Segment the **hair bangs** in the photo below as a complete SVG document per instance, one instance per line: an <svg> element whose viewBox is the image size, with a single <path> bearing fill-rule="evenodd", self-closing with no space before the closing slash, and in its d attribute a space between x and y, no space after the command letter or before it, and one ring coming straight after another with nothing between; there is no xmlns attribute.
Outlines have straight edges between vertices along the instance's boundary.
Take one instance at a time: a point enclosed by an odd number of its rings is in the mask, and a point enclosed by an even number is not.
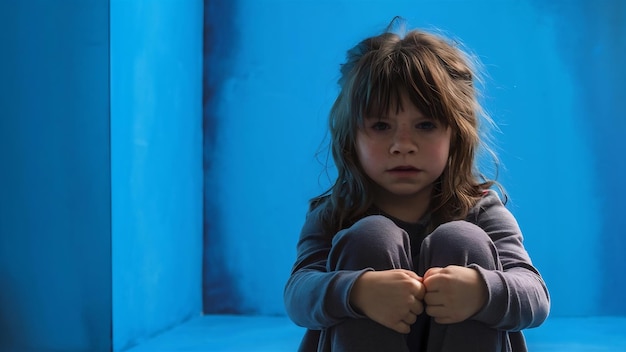
<svg viewBox="0 0 626 352"><path fill-rule="evenodd" d="M404 67L406 79L406 92L410 100L422 113L446 126L449 126L453 117L448 114L445 104L442 98L445 75L437 70L439 62L437 58L429 51L424 48L416 47L418 48L411 47L412 53L403 55L405 60Z"/></svg>
<svg viewBox="0 0 626 352"><path fill-rule="evenodd" d="M402 105L402 90L396 82L394 78L389 76L387 77L381 77L384 79L372 82L372 87L369 95L362 106L362 114L364 118L379 119L387 118L393 108L396 112L403 108Z"/></svg>
<svg viewBox="0 0 626 352"><path fill-rule="evenodd" d="M437 59L424 50L414 50L420 48L410 48L417 52L406 53L407 49L397 45L393 51L379 50L370 54L379 54L362 61L370 68L366 70L360 70L356 76L352 99L352 111L361 125L365 118L383 119L393 110L397 113L405 108L402 105L404 95L425 115L447 126L451 123L451 117L447 114L441 97L442 91L440 79L437 79L437 72L432 72L429 68L433 66L432 61Z"/></svg>

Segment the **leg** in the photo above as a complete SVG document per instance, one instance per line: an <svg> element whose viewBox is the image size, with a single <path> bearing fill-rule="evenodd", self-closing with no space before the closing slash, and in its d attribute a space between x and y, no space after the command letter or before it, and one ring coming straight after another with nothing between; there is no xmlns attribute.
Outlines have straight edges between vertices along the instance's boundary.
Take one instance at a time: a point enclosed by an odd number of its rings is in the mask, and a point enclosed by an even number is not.
<svg viewBox="0 0 626 352"><path fill-rule="evenodd" d="M489 270L501 270L501 266L495 246L486 233L479 227L471 223L463 221L454 221L440 226L424 240L419 258L418 269L418 274L422 276L428 268L455 265L466 266L474 264ZM487 327L483 323L469 319L463 322L455 324L438 324L433 321L427 322L422 321L421 324L430 324L428 338L428 352L487 351L502 351L506 333Z"/></svg>
<svg viewBox="0 0 626 352"><path fill-rule="evenodd" d="M410 257L410 241L407 233L402 229L396 226L393 221L383 216L377 215L363 218L349 228L341 231L333 237L332 249L329 255L328 270L332 271L341 270L359 270L370 267L376 270L403 269L412 270L412 261Z"/></svg>
<svg viewBox="0 0 626 352"><path fill-rule="evenodd" d="M409 237L405 231L398 227L388 218L381 216L370 216L360 220L351 227L341 231L334 237L332 250L329 256L328 270L360 270L366 268L371 268L379 270L397 269L401 268L411 270L413 265L410 256L410 250ZM344 322L322 332L320 343L320 350L345 351L407 351L405 336L368 319L349 319Z"/></svg>

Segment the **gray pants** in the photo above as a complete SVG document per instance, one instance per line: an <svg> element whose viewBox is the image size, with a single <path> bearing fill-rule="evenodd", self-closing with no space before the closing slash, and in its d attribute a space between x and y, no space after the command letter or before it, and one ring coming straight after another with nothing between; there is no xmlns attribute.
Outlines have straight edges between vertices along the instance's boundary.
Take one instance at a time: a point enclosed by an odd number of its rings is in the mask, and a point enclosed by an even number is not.
<svg viewBox="0 0 626 352"><path fill-rule="evenodd" d="M422 277L428 268L455 265L466 266L474 263L488 270L501 269L496 249L493 243L486 233L476 225L463 221L455 221L441 225L424 239L418 258L411 258L410 240L406 232L388 218L379 215L365 217L349 228L341 231L333 238L333 246L329 256L328 270L358 270L369 267L376 270L403 269L413 270ZM424 313L419 316L408 335L400 334L369 319L351 319L321 332L319 350L336 352L343 351L372 351L469 352L474 351L487 352L508 350L506 333L487 327L483 323L469 319L463 322L454 324L437 324Z"/></svg>

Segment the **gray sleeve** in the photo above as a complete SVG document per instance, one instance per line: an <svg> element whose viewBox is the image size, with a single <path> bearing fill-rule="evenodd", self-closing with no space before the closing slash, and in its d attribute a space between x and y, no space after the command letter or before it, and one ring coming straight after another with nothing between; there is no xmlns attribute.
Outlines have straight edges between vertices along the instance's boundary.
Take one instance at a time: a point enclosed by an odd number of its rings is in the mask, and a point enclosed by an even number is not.
<svg viewBox="0 0 626 352"><path fill-rule="evenodd" d="M297 247L297 258L284 290L284 301L287 314L297 325L316 330L324 329L334 325L348 318L362 318L363 316L354 311L349 302L350 292L357 278L368 269L357 271L327 271L327 260L332 244L331 237L323 232L318 218L318 214L315 210L308 213Z"/></svg>
<svg viewBox="0 0 626 352"><path fill-rule="evenodd" d="M547 288L537 269L533 266L530 258L523 244L523 237L517 222L511 213L501 202L495 192L491 191L478 204L468 217L469 221L474 222L488 234L496 246L502 270L486 270L477 266L472 266L479 272L486 282L488 290L488 300L485 306L472 318L497 329L511 331L516 331L540 325L548 316L550 308L550 300Z"/></svg>

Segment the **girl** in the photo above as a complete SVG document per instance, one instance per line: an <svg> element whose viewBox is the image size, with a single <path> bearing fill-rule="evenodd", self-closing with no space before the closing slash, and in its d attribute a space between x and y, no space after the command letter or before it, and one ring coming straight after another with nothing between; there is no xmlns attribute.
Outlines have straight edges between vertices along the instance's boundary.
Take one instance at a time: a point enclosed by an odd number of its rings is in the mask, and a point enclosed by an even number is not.
<svg viewBox="0 0 626 352"><path fill-rule="evenodd" d="M491 188L496 181L488 181L475 169L475 151L479 145L478 120L481 113L474 84L475 74L466 55L443 37L417 30L411 31L402 37L389 31L366 39L347 52L347 62L341 66L340 92L329 114L332 152L338 173L336 181L327 192L313 199L297 247L297 259L285 289L286 312L296 324L308 328L300 347L300 351L527 351L521 329L539 326L549 313L549 296L545 284L522 244L522 235L516 221Z"/></svg>

